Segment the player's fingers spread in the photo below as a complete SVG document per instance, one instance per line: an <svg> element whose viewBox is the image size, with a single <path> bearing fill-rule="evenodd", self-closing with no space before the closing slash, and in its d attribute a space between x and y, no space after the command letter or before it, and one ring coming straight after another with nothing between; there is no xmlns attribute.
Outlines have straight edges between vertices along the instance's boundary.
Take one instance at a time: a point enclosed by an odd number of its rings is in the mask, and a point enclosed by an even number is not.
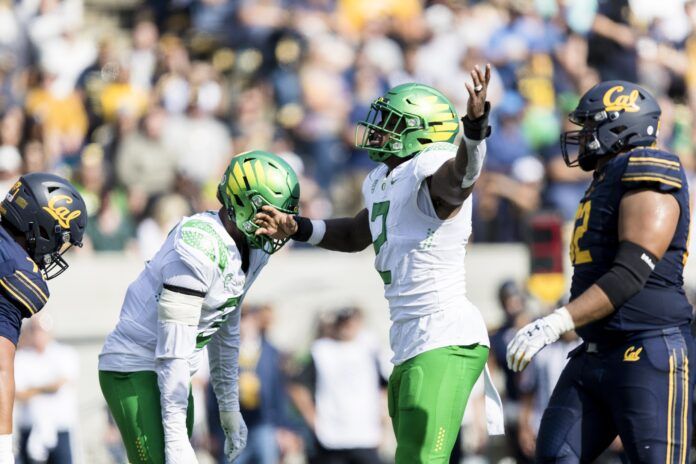
<svg viewBox="0 0 696 464"><path fill-rule="evenodd" d="M471 75L474 86L474 87L478 87L480 84L480 82L478 74L476 69L475 69L471 71Z"/></svg>
<svg viewBox="0 0 696 464"><path fill-rule="evenodd" d="M483 72L478 65L475 65L475 67L476 75L480 84L482 84L485 82L484 78L484 74Z"/></svg>
<svg viewBox="0 0 696 464"><path fill-rule="evenodd" d="M254 221L256 225L265 229L270 229L272 228L270 223L267 221L259 220L255 220L257 221Z"/></svg>
<svg viewBox="0 0 696 464"><path fill-rule="evenodd" d="M517 350L518 344L517 342L514 338L513 341L508 345L507 352L507 357L506 355L508 367L512 368Z"/></svg>
<svg viewBox="0 0 696 464"><path fill-rule="evenodd" d="M261 208L261 209L272 217L275 217L279 212L273 207L269 205L263 205Z"/></svg>
<svg viewBox="0 0 696 464"><path fill-rule="evenodd" d="M520 372L524 370L527 366L531 360L526 358L521 361L521 362L517 372Z"/></svg>
<svg viewBox="0 0 696 464"><path fill-rule="evenodd" d="M521 369L522 371L525 360L525 355L526 355L525 351L521 351L517 353L515 367L514 371L517 372L521 372Z"/></svg>
<svg viewBox="0 0 696 464"><path fill-rule="evenodd" d="M475 94L473 86L469 83L468 82L464 84L470 97L473 97Z"/></svg>

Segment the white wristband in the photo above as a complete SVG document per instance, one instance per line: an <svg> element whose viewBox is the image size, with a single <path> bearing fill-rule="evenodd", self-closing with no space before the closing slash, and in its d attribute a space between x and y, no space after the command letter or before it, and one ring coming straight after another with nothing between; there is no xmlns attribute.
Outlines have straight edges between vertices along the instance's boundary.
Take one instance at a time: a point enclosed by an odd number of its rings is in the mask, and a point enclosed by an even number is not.
<svg viewBox="0 0 696 464"><path fill-rule="evenodd" d="M575 324L572 317L568 311L564 306L560 308L555 310L554 313L559 316L560 325L559 327L562 331L564 333L575 329Z"/></svg>
<svg viewBox="0 0 696 464"><path fill-rule="evenodd" d="M312 226L312 233L307 241L310 245L315 245L319 244L322 240L325 234L326 230L326 225L325 221L321 220L311 220Z"/></svg>
<svg viewBox="0 0 696 464"><path fill-rule="evenodd" d="M471 187L478 179L482 170L486 152L486 145L485 140L470 140L464 137L462 143L464 143L467 150L467 167L460 187L464 189Z"/></svg>

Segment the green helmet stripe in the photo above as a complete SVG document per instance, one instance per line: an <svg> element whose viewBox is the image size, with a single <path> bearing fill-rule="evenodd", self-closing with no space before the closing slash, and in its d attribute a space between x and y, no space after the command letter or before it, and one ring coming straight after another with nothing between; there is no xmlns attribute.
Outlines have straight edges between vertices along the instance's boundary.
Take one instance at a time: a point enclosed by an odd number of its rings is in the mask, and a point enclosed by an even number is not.
<svg viewBox="0 0 696 464"><path fill-rule="evenodd" d="M265 184L266 181L265 174L261 161L256 160L252 162L254 165L254 169L256 173L256 175L260 184Z"/></svg>
<svg viewBox="0 0 696 464"><path fill-rule="evenodd" d="M244 162L243 165L243 169L248 181L250 185L255 185L257 182L255 174L251 164L253 161L249 162Z"/></svg>
<svg viewBox="0 0 696 464"><path fill-rule="evenodd" d="M233 195L231 194L238 195L241 193L242 189L240 185L237 181L235 177L233 175L229 174L228 176L227 174L228 181L227 186L228 194Z"/></svg>
<svg viewBox="0 0 696 464"><path fill-rule="evenodd" d="M237 183L241 190L246 188L246 184L244 181L245 177L242 170L241 165L241 163L236 163L234 166L233 171L234 177Z"/></svg>

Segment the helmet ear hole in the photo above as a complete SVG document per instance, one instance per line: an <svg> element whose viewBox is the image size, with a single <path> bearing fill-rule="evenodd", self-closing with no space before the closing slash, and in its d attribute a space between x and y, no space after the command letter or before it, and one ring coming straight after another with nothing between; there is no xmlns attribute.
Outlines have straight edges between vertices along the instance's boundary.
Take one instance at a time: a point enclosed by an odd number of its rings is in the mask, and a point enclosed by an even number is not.
<svg viewBox="0 0 696 464"><path fill-rule="evenodd" d="M431 139L423 138L417 138L418 142L424 145L433 143Z"/></svg>
<svg viewBox="0 0 696 464"><path fill-rule="evenodd" d="M234 198L237 205L241 208L245 207L240 197L236 194L234 194L233 197Z"/></svg>
<svg viewBox="0 0 696 464"><path fill-rule="evenodd" d="M39 234L42 239L47 240L51 240L47 231L43 226L39 226Z"/></svg>
<svg viewBox="0 0 696 464"><path fill-rule="evenodd" d="M614 127L610 129L611 132L618 135L625 131L627 128L627 126L623 125L615 127Z"/></svg>

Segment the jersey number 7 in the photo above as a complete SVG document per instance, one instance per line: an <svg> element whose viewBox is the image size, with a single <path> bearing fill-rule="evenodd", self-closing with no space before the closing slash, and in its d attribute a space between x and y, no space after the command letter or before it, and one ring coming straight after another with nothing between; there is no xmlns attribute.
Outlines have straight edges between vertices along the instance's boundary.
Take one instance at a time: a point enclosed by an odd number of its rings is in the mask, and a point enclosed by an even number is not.
<svg viewBox="0 0 696 464"><path fill-rule="evenodd" d="M374 222L377 218L382 217L382 225L381 232L374 241L373 244L375 250L375 254L378 254L381 248L387 240L387 215L389 210L390 202L388 201L373 203L371 215L371 221ZM387 270L388 271L378 271L383 281L386 285L391 283L391 272Z"/></svg>

